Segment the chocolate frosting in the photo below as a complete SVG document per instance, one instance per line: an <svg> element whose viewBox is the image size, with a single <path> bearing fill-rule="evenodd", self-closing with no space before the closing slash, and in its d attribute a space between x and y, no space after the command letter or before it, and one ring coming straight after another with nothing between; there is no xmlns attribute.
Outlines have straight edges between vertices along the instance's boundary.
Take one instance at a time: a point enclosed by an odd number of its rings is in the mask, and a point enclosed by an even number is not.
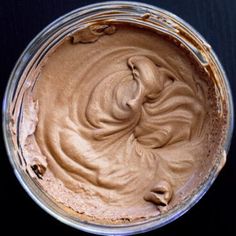
<svg viewBox="0 0 236 236"><path fill-rule="evenodd" d="M198 173L200 164L207 154L206 144L207 140L207 128L209 123L210 109L208 94L209 89L206 80L189 58L187 54L168 39L149 30L123 24L114 26L108 25L90 28L80 31L71 38L64 41L48 58L41 70L40 77L35 85L32 101L34 113L31 108L33 122L37 127L28 134L39 155L39 149L43 158L37 170L42 178L41 183L44 189L58 201L80 213L100 219L118 220L124 218L131 220L137 218L146 218L167 210L187 184Z"/></svg>

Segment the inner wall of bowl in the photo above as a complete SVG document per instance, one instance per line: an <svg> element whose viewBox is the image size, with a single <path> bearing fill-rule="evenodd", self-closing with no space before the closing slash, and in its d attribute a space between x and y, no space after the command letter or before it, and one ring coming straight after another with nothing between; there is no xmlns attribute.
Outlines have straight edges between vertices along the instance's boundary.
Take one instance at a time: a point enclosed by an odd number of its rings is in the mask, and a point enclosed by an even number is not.
<svg viewBox="0 0 236 236"><path fill-rule="evenodd" d="M228 111L226 120L228 121L225 137L222 137L222 142L225 142L225 147L227 152L232 128L232 105L230 92L224 72L220 64L212 51L207 48L204 40L194 31L190 28L186 28L185 24L181 20L174 16L170 15L166 12L148 5L142 4L137 7L134 3L108 3L110 4L102 3L104 4L94 5L77 10L57 20L50 25L34 39L22 55L12 73L5 97L4 108L4 113L5 117L4 121L5 137L9 156L17 177L30 196L46 211L61 221L72 226L88 232L104 234L140 232L159 227L172 221L180 216L195 204L207 190L214 180L219 170L222 156L219 155L214 166L205 182L196 190L192 196L185 200L181 206L177 206L168 212L160 216L142 222L138 222L127 225L105 226L92 223L82 222L77 218L65 211L48 196L28 174L23 171L16 149L17 145L17 137L12 137L12 129L17 130L18 123L12 124L9 114L12 114L18 118L21 111L14 108L13 103L21 103L22 92L21 88L24 83L32 89L39 75L39 69L43 63L43 59L55 49L61 41L80 29L96 22L120 22L136 24L155 29L165 34L173 36L195 54L197 60L196 45L200 48L199 53L205 57L209 62L210 68L219 87L219 96L221 103L221 109ZM178 34L179 30L184 30L193 36L190 41Z"/></svg>

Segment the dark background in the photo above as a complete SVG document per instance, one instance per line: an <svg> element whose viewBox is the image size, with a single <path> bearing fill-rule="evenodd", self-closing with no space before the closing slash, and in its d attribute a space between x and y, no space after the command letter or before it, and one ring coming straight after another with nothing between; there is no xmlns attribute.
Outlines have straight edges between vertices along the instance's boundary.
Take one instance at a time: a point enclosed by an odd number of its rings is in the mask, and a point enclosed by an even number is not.
<svg viewBox="0 0 236 236"><path fill-rule="evenodd" d="M20 54L35 35L47 25L58 17L74 9L87 4L97 2L97 1L62 0L0 0L0 75L1 101L11 71ZM164 227L153 232L160 236L171 235L203 235L207 234L212 235L236 235L236 196L235 192L236 188L236 140L234 135L228 158L227 164L211 188L199 203L183 216L174 222ZM184 19L199 31L211 45L217 54L225 69L229 79L234 97L236 92L236 0L155 0L146 2L161 7L174 13ZM0 204L0 211L2 216L0 232L7 230L8 234L14 233L28 235L50 233L62 235L87 235L83 233L60 223L38 207L29 197L20 185L14 175L11 167L9 163L1 135L0 134L1 141L0 148L1 199Z"/></svg>

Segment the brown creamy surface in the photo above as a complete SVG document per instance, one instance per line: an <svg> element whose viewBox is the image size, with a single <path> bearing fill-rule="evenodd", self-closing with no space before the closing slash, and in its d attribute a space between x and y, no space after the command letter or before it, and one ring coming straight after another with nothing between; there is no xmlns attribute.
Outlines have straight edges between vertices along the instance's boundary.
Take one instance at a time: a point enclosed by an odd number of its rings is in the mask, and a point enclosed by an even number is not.
<svg viewBox="0 0 236 236"><path fill-rule="evenodd" d="M98 220L118 221L122 219L132 220L146 218L157 215L177 204L183 196L190 194L197 185L200 174L207 165L207 154L211 144L208 139L213 111L211 98L209 96L209 78L200 71L184 51L165 38L149 30L123 24L105 28L91 34L86 31L74 36L73 40L67 39L50 55L41 70L40 77L34 87L33 103L30 93L25 99L25 131L22 136L25 141L24 150L26 156L35 155L35 162L39 164L35 171L43 173L40 184L54 199L75 211Z"/></svg>

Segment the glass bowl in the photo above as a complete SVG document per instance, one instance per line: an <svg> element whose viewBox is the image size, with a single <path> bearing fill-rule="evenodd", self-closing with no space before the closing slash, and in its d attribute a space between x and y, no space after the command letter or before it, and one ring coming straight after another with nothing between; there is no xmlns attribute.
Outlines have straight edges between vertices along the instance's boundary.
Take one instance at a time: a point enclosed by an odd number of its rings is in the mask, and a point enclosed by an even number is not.
<svg viewBox="0 0 236 236"><path fill-rule="evenodd" d="M228 81L222 66L217 57L205 39L188 24L177 16L162 9L147 4L136 2L104 2L90 5L77 9L59 18L49 25L34 38L22 54L16 64L12 72L7 86L3 103L3 127L4 137L8 155L15 174L20 183L33 200L42 208L51 215L60 221L75 228L91 233L106 235L127 235L149 231L158 228L171 222L178 218L182 215L198 202L211 185L224 165L229 147L233 128L233 113L232 98ZM19 117L20 111L14 108L14 103L18 102L21 92L21 87L23 83L28 83L27 77L31 76L37 80L37 69L42 59L64 39L80 29L94 22L100 22L120 22L136 24L142 26L152 28L167 35L170 35L187 48L202 65L207 65L217 86L217 90L219 97L219 112L227 111L225 115L226 131L222 139L222 152L216 159L215 163L207 177L191 196L186 199L180 204L164 214L139 222L116 225L105 225L83 221L67 212L50 198L28 174L21 168L21 164L16 152L17 144L12 135L13 130L18 136L17 123L12 124L11 114L13 114ZM33 86L30 82L28 86Z"/></svg>

